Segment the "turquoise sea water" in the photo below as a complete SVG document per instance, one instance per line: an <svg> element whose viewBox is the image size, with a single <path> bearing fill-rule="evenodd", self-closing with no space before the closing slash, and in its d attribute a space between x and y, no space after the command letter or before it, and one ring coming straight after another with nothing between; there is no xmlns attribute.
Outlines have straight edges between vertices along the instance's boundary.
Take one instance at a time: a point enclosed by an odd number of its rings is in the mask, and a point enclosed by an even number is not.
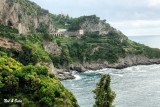
<svg viewBox="0 0 160 107"><path fill-rule="evenodd" d="M142 65L138 66L135 66L119 70L115 69L109 69L109 68L101 70L95 71L89 71L84 73L80 73L74 72L75 77L77 78L73 80L68 80L62 81L63 85L73 92L77 99L80 106L81 107L92 107L94 103L94 95L92 92L93 88L94 90L96 86L96 84L99 80L102 74L105 74L110 73L111 77L111 89L115 91L117 95L114 104L117 107L160 107L160 65L150 65L144 66L146 65ZM160 35L159 37L155 36L140 36L132 37L130 35L129 39L133 40L140 43L150 46L154 48L160 48Z"/></svg>

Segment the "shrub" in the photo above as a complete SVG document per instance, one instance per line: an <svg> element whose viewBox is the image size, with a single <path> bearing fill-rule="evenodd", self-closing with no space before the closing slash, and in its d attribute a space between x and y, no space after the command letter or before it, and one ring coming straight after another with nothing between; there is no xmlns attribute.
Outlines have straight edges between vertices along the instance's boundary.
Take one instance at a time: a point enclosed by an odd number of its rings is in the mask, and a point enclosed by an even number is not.
<svg viewBox="0 0 160 107"><path fill-rule="evenodd" d="M92 91L95 93L95 101L96 99L94 106L95 107L114 107L112 104L112 103L116 96L115 92L111 90L110 85L110 81L111 81L109 73L107 76L106 74L102 76L99 83L97 83L96 89Z"/></svg>

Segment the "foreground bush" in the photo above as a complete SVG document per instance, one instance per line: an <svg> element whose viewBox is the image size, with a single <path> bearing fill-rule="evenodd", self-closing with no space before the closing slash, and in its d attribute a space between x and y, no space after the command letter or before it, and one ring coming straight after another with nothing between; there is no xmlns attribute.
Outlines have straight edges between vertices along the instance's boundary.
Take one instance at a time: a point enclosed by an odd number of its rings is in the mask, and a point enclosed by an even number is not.
<svg viewBox="0 0 160 107"><path fill-rule="evenodd" d="M51 107L55 106L60 107L78 107L77 101L76 99L71 92L70 92L63 86L59 80L55 78L53 74L49 74L47 68L43 67L38 67L30 65L26 66L24 66L20 63L11 58L9 58L6 56L4 57L5 53L1 53L0 62L0 107L14 106L15 107L19 106L34 107ZM4 99L10 99L10 103L4 103ZM15 103L15 99L23 101L19 103ZM13 103L11 103L11 102L13 98Z"/></svg>

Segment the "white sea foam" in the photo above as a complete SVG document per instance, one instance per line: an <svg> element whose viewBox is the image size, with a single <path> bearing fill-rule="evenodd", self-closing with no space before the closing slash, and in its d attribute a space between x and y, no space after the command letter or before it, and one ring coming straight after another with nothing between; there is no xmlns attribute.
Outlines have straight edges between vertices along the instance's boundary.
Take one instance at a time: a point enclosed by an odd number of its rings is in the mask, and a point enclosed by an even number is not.
<svg viewBox="0 0 160 107"><path fill-rule="evenodd" d="M160 67L159 63L158 65L155 64L151 66L150 69L159 69Z"/></svg>
<svg viewBox="0 0 160 107"><path fill-rule="evenodd" d="M90 70L89 70L83 73L92 73L96 71Z"/></svg>
<svg viewBox="0 0 160 107"><path fill-rule="evenodd" d="M75 76L75 80L80 80L82 78L78 75L73 75Z"/></svg>
<svg viewBox="0 0 160 107"><path fill-rule="evenodd" d="M148 72L145 70L138 70L140 71L136 71L139 72Z"/></svg>
<svg viewBox="0 0 160 107"><path fill-rule="evenodd" d="M72 88L74 85L75 84L71 84Z"/></svg>
<svg viewBox="0 0 160 107"><path fill-rule="evenodd" d="M120 74L109 73L110 75L115 76L124 77L122 76L124 75Z"/></svg>
<svg viewBox="0 0 160 107"><path fill-rule="evenodd" d="M95 70L89 70L83 73L95 73L93 72L100 73L108 70L110 68L103 68L105 69Z"/></svg>
<svg viewBox="0 0 160 107"><path fill-rule="evenodd" d="M84 88L72 88L78 90L82 90Z"/></svg>

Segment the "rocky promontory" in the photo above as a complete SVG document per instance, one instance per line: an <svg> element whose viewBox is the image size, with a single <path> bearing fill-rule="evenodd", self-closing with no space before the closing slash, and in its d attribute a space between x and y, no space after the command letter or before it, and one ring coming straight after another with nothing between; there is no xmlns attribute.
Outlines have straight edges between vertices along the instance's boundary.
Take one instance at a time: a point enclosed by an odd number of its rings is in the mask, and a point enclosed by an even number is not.
<svg viewBox="0 0 160 107"><path fill-rule="evenodd" d="M160 58L151 58L151 59L145 56L139 56L141 55L134 56L136 55L131 55L124 58L120 58L116 63L108 63L107 61L103 62L98 62L94 61L92 62L76 63L72 64L69 66L70 70L74 70L80 72L84 72L88 70L98 70L106 68L110 68L121 69L133 66L142 65L160 64Z"/></svg>

